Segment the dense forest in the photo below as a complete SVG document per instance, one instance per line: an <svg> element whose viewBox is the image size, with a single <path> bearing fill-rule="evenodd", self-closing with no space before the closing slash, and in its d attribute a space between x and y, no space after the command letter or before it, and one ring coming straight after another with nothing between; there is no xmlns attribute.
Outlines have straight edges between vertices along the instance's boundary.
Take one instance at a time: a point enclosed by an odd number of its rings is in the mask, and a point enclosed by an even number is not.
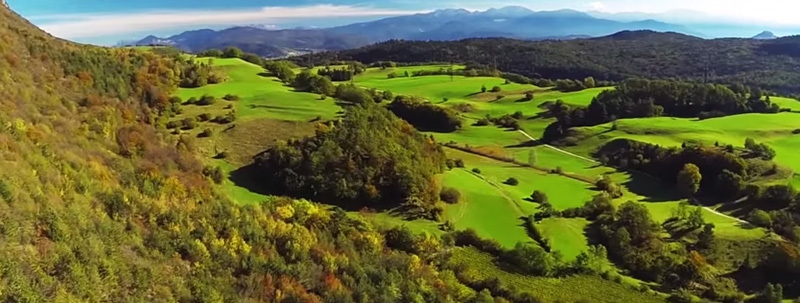
<svg viewBox="0 0 800 303"><path fill-rule="evenodd" d="M739 39L720 39L706 40L674 33L659 33L648 31L625 31L607 37L562 41L528 41L498 38L470 39L452 42L434 41L389 41L353 50L312 54L292 59L300 65L312 64L319 66L333 61L354 60L369 64L387 60L400 63L427 62L457 62L486 64L506 72L523 75L529 78L564 79L584 79L591 76L600 81L621 81L631 77L641 77L651 79L672 79L731 84L740 83L786 93L800 93L800 53L798 49L800 38L795 36L769 40Z"/></svg>

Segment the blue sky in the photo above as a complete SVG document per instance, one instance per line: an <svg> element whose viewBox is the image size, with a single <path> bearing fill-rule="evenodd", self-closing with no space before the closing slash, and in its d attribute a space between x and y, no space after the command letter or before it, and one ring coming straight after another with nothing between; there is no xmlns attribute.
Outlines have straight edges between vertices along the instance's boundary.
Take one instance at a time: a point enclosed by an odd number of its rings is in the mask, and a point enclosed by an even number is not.
<svg viewBox="0 0 800 303"><path fill-rule="evenodd" d="M56 36L81 42L111 44L121 40L137 39L149 34L163 36L178 33L184 30L202 28L222 28L234 25L266 24L284 28L299 26L314 26L323 27L377 19L392 16L430 11L442 8L465 8L471 10L478 10L509 5L520 5L535 10L573 9L585 11L597 11L611 14L628 12L651 13L654 18L669 22L689 22L754 23L775 26L800 25L800 20L793 15L800 10L800 5L790 0L768 0L752 1L730 0L673 0L669 1L633 0L519 0L505 1L479 0L454 0L432 1L404 0L210 0L144 0L130 1L108 0L6 0L13 9L39 26Z"/></svg>

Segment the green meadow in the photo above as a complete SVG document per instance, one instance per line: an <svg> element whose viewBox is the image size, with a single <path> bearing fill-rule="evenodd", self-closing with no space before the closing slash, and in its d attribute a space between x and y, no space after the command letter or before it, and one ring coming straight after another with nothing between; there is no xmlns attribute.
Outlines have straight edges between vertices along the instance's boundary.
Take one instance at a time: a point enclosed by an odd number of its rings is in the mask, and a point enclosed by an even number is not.
<svg viewBox="0 0 800 303"><path fill-rule="evenodd" d="M474 126L474 122L487 115L498 116L521 111L525 117L521 122L522 128L535 139L555 119L544 116L546 104L558 100L577 106L587 106L595 95L608 88L595 88L577 92L564 93L531 85L505 84L505 79L486 77L435 76L403 77L405 71L435 70L446 66L414 66L389 69L371 68L354 79L355 85L425 98L440 106L449 107L467 103L472 109L463 113L464 125L460 130L450 133L429 133L442 143L451 142L526 163L532 159L537 167L560 170L565 173L583 177L583 181L445 147L448 158L464 160L465 167L452 169L438 176L441 186L459 189L461 196L459 203L445 205L444 219L452 223L456 229L474 229L480 236L496 240L507 249L519 242L532 242L523 219L538 212L538 205L528 200L533 191L540 190L547 194L550 202L558 211L581 206L599 192L590 181L606 174L623 186L623 197L613 200L617 206L629 200L643 203L658 223L667 220L682 200L674 188L636 173L622 172L600 165L591 158L592 151L609 140L620 137L667 145L679 145L684 141L697 140L710 144L714 143L742 145L746 137L753 137L774 147L782 164L800 168L800 161L793 164L791 151L800 146L800 139L791 134L800 125L794 113L784 113L766 118L759 115L743 115L702 121L666 118L619 120L617 131L611 131L611 124L579 129L579 145L562 150L546 145L531 146L528 137L517 131L491 126ZM252 163L251 157L279 140L312 135L317 122L335 118L342 109L332 98L320 100L319 95L299 92L266 75L261 67L236 59L214 59L214 65L228 75L228 82L195 89L181 89L178 94L184 100L209 94L219 99L211 106L184 105L182 114L172 118L177 121L205 113L222 115L234 108L237 114L234 128L203 121L195 130L183 130L183 134L197 135L205 128L212 128L215 136L196 139L209 164L219 166L231 177L242 167ZM458 249L456 256L486 265L483 274L502 277L517 287L534 290L546 297L564 299L585 297L604 298L599 302L637 301L644 302L664 300L654 294L633 290L634 280L624 276L622 284L593 277L580 276L563 279L532 278L512 273L494 266L489 256L471 249ZM589 223L586 219L549 218L535 224L552 246L570 260L587 249L590 242L586 235ZM349 213L384 229L403 224L416 232L441 234L440 223L426 220L407 220L391 211L381 212L362 210ZM766 235L763 229L749 228L732 218L704 210L705 221L716 224L716 236L728 239L759 239ZM270 200L269 196L251 191L230 179L223 182L221 190L238 203L257 203ZM800 102L789 99L774 98L781 106L800 109ZM481 92L481 86L500 86L501 93ZM211 159L220 149L229 152L227 159ZM220 99L227 94L239 95L239 101L227 101ZM527 91L535 93L532 101L521 101ZM509 178L518 179L518 185L505 184ZM389 79L387 75L393 72L401 77Z"/></svg>
<svg viewBox="0 0 800 303"><path fill-rule="evenodd" d="M238 117L242 119L259 118L269 118L283 120L307 121L319 117L326 119L333 118L340 109L332 98L325 100L320 100L319 95L294 91L294 89L284 85L275 78L266 76L265 71L262 67L237 59L223 59L213 58L213 65L219 68L227 74L230 79L224 83L189 89L181 89L178 95L185 100L191 97L200 97L206 94L221 98L227 94L233 94L238 96L242 99L236 102L236 109Z"/></svg>
<svg viewBox="0 0 800 303"><path fill-rule="evenodd" d="M753 138L758 142L767 144L777 152L776 162L780 164L791 168L796 171L800 171L800 160L793 153L800 148L800 134L793 133L800 128L800 114L791 112L775 114L743 114L703 120L666 117L633 119L622 119L617 121L617 130L612 130L612 123L578 129L577 137L580 141L577 146L565 148L571 151L583 155L589 155L600 146L609 141L618 138L626 138L666 146L679 146L685 142L700 143L707 145L713 144L743 146L746 138ZM800 102L788 100L795 103Z"/></svg>

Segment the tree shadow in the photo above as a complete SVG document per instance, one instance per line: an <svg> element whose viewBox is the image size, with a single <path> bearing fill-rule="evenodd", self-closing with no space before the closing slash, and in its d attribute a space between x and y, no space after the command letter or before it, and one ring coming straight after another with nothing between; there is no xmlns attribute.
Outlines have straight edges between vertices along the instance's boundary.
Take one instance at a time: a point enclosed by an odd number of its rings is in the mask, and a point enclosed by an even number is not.
<svg viewBox="0 0 800 303"><path fill-rule="evenodd" d="M544 111L546 112L540 112L535 115L526 118L527 120L544 119L555 117L548 111Z"/></svg>
<svg viewBox="0 0 800 303"><path fill-rule="evenodd" d="M506 148L516 148L533 147L540 146L544 144L539 141L531 140L523 142L514 145L510 145L503 147Z"/></svg>
<svg viewBox="0 0 800 303"><path fill-rule="evenodd" d="M630 175L630 179L621 185L625 186L631 193L641 196L646 197L642 202L668 202L685 199L677 190L669 190L663 181L659 180L640 172L633 171L629 171L618 169L618 171L627 173Z"/></svg>
<svg viewBox="0 0 800 303"><path fill-rule="evenodd" d="M726 203L720 206L717 210L721 212L729 213L733 216L738 217L744 217L751 213L754 210L759 208L757 203L751 202L748 198L743 200ZM763 204L759 206L764 206Z"/></svg>
<svg viewBox="0 0 800 303"><path fill-rule="evenodd" d="M251 192L263 195L281 195L280 191L276 188L270 186L269 182L258 182L257 180L261 179L262 173L257 165L254 163L239 168L230 172L229 180L237 186L247 189Z"/></svg>
<svg viewBox="0 0 800 303"><path fill-rule="evenodd" d="M272 73L268 72L261 72L256 75L267 78L271 78L275 76Z"/></svg>
<svg viewBox="0 0 800 303"><path fill-rule="evenodd" d="M304 195L294 195L287 192L278 187L277 184L272 184L262 180L269 180L265 174L270 174L253 163L248 165L241 167L231 172L228 179L237 186L244 188L253 193L268 196L284 196L288 197L309 199L319 203L337 206L347 211L361 211L367 207L376 212L383 212L402 217L406 220L410 220L421 219L422 214L412 207L400 205L399 201L385 201L381 203L375 203L371 205L366 205L357 201L346 201L332 197Z"/></svg>

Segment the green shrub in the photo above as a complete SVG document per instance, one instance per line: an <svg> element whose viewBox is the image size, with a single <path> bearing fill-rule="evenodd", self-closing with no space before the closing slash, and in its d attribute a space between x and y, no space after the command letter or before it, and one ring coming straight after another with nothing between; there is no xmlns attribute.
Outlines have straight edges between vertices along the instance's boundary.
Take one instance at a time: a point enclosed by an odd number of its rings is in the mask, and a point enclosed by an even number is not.
<svg viewBox="0 0 800 303"><path fill-rule="evenodd" d="M179 127L183 124L181 122L177 121L170 121L166 123L166 128L169 129L174 129Z"/></svg>
<svg viewBox="0 0 800 303"><path fill-rule="evenodd" d="M465 166L465 164L463 160L461 159L455 159L454 162L455 167L462 168L466 167Z"/></svg>
<svg viewBox="0 0 800 303"><path fill-rule="evenodd" d="M196 104L198 101L199 100L195 97L191 97L187 100L186 100L185 104L189 105Z"/></svg>
<svg viewBox="0 0 800 303"><path fill-rule="evenodd" d="M543 192L539 190L535 190L532 194L531 196L531 200L534 202L539 203L544 203L549 201L549 200L546 194Z"/></svg>
<svg viewBox="0 0 800 303"><path fill-rule="evenodd" d="M224 100L231 101L236 101L240 100L240 97L238 95L226 94L223 98Z"/></svg>
<svg viewBox="0 0 800 303"><path fill-rule="evenodd" d="M229 155L228 156L228 152L224 151L219 153L215 156L213 157L216 159L227 159Z"/></svg>
<svg viewBox="0 0 800 303"><path fill-rule="evenodd" d="M491 92L498 93L496 92L501 92L502 90L500 86L495 86L489 91Z"/></svg>
<svg viewBox="0 0 800 303"><path fill-rule="evenodd" d="M474 168L473 167L472 172L477 174L481 174L481 170L478 168Z"/></svg>
<svg viewBox="0 0 800 303"><path fill-rule="evenodd" d="M212 121L221 124L228 124L234 122L236 119L236 115L235 111L230 112L224 116L218 116Z"/></svg>
<svg viewBox="0 0 800 303"><path fill-rule="evenodd" d="M191 117L188 117L182 120L182 128L185 130L190 130L196 128L198 123L197 122L195 118Z"/></svg>
<svg viewBox="0 0 800 303"><path fill-rule="evenodd" d="M13 197L10 186L4 181L0 179L0 198L1 198L7 202L12 202Z"/></svg>
<svg viewBox="0 0 800 303"><path fill-rule="evenodd" d="M215 167L213 168L209 166L206 166L203 171L203 174L207 177L211 178L215 183L220 184L224 181L225 175L221 168L219 167Z"/></svg>
<svg viewBox="0 0 800 303"><path fill-rule="evenodd" d="M212 119L212 115L209 113L204 113L198 116L198 121L202 122L206 122L211 120Z"/></svg>
<svg viewBox="0 0 800 303"><path fill-rule="evenodd" d="M515 186L519 185L519 181L515 178L511 177L505 181L505 184L513 186Z"/></svg>
<svg viewBox="0 0 800 303"><path fill-rule="evenodd" d="M213 136L213 131L211 129L207 128L206 127L198 136L198 137L205 138Z"/></svg>
<svg viewBox="0 0 800 303"><path fill-rule="evenodd" d="M443 187L440 193L440 199L445 202L451 204L455 204L459 202L461 198L461 194L460 191L454 188L448 187Z"/></svg>
<svg viewBox="0 0 800 303"><path fill-rule="evenodd" d="M486 126L490 124L490 120L486 118L483 118L479 120L474 124L477 126Z"/></svg>
<svg viewBox="0 0 800 303"><path fill-rule="evenodd" d="M199 100L194 104L201 106L207 106L212 105L216 102L216 98L212 96L208 95L203 95L200 100Z"/></svg>
<svg viewBox="0 0 800 303"><path fill-rule="evenodd" d="M761 227L768 228L772 228L773 221L771 215L767 212L759 209L755 209L750 213L748 217L748 221L754 225Z"/></svg>
<svg viewBox="0 0 800 303"><path fill-rule="evenodd" d="M526 92L525 95L524 99L522 100L527 101L532 101L534 99L534 95L533 92Z"/></svg>

